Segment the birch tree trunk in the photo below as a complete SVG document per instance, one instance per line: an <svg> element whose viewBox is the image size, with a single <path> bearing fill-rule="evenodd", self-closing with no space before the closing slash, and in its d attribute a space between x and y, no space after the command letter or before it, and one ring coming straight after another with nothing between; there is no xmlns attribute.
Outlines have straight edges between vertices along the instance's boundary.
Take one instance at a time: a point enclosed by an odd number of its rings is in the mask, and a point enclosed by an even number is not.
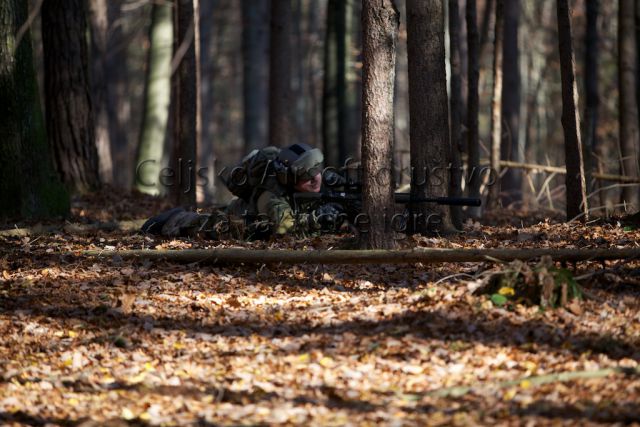
<svg viewBox="0 0 640 427"><path fill-rule="evenodd" d="M492 174L492 184L489 188L489 194L487 204L488 209L497 209L500 201L500 154L502 122L501 105L502 88L503 84L502 77L503 51L504 22L503 11L504 0L496 0L494 39L493 82L491 108L491 142L490 163Z"/></svg>
<svg viewBox="0 0 640 427"><path fill-rule="evenodd" d="M150 46L149 50L144 100L144 109L141 130L136 159L135 181L135 187L141 192L154 195L160 194L159 176L168 121L171 86L171 65L173 34L172 7L167 3L154 3L152 10L152 19L149 32Z"/></svg>

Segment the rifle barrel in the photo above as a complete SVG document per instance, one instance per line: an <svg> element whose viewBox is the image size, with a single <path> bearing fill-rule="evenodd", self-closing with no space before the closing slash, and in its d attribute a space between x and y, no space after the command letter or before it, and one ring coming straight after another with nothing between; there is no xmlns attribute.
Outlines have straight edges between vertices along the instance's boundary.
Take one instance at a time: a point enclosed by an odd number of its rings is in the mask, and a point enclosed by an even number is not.
<svg viewBox="0 0 640 427"><path fill-rule="evenodd" d="M396 203L408 204L413 203L436 203L442 205L467 206L481 206L481 199L477 198L453 197L422 197L418 198L412 197L410 193L394 193L394 198ZM345 192L335 192L333 193L295 193L294 198L313 200L324 200L328 202L341 202L352 200L361 200L361 194Z"/></svg>

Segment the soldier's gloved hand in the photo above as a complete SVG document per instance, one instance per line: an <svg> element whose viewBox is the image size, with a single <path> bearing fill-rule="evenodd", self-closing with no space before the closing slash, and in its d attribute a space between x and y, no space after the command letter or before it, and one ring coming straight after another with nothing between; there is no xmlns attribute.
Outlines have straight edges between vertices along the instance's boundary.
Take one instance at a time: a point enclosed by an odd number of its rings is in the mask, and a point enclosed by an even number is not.
<svg viewBox="0 0 640 427"><path fill-rule="evenodd" d="M321 206L311 213L318 228L324 231L338 231L345 218L344 209L340 204L334 203L328 203Z"/></svg>

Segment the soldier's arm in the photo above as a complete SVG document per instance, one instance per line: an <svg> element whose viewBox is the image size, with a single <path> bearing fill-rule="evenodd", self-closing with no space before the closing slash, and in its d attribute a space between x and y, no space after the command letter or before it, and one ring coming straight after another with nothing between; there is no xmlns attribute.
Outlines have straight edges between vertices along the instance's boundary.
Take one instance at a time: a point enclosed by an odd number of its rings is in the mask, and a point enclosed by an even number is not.
<svg viewBox="0 0 640 427"><path fill-rule="evenodd" d="M266 215L270 222L274 233L282 235L283 234L301 232L309 232L314 230L312 218L309 214L295 214L286 197L280 196L266 190L258 199L257 203L257 207L259 214Z"/></svg>

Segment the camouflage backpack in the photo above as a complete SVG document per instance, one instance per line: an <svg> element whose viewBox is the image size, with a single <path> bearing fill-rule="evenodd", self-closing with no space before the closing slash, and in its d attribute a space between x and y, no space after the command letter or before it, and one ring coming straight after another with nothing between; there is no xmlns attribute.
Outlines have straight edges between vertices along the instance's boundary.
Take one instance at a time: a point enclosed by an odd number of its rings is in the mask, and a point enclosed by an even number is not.
<svg viewBox="0 0 640 427"><path fill-rule="evenodd" d="M221 177L223 182L232 194L249 203L257 188L264 187L265 183L275 176L278 160L279 148L272 146L253 150L243 158L241 162Z"/></svg>

